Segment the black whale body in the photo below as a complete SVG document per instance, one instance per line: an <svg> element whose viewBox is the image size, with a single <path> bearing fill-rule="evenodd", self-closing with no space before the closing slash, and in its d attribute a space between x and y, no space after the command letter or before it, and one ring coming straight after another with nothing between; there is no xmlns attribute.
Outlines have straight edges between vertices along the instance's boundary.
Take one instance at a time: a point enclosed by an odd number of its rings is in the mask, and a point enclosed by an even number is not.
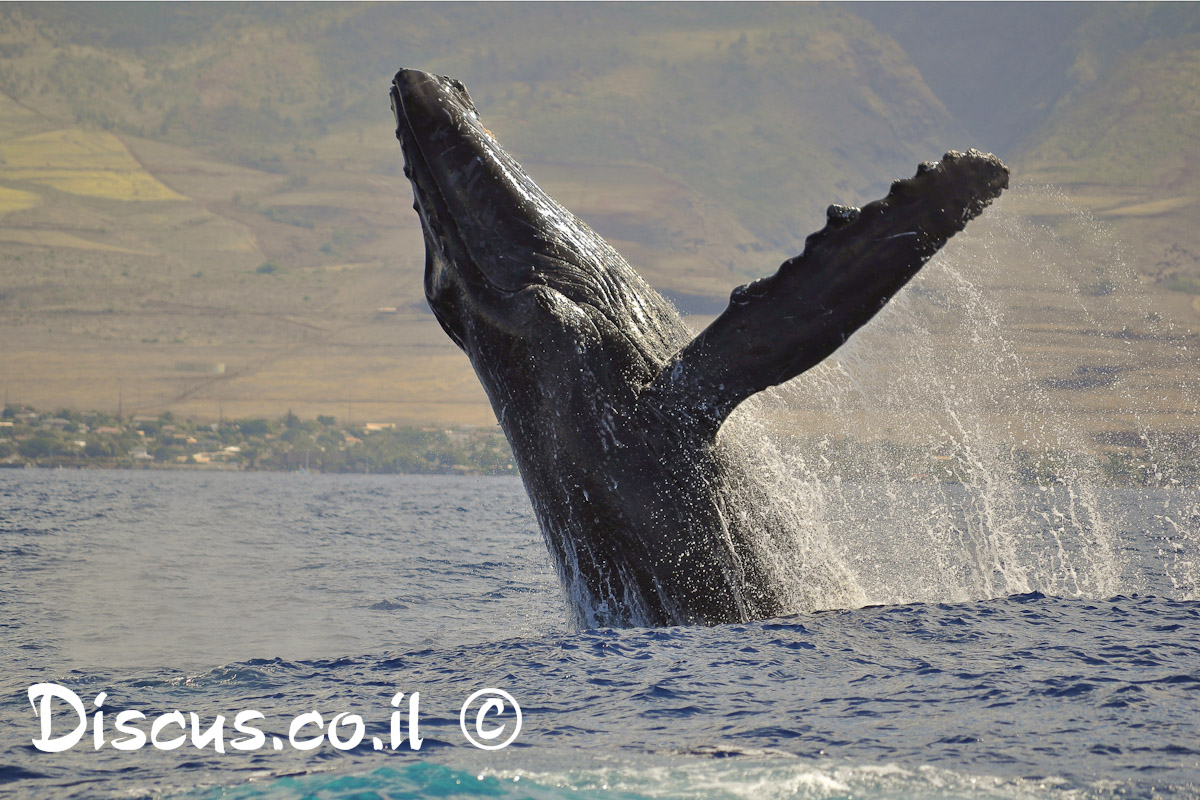
<svg viewBox="0 0 1200 800"><path fill-rule="evenodd" d="M754 449L721 427L742 400L817 365L874 315L943 244L1007 187L1008 169L992 155L948 152L940 162L921 164L915 177L894 183L887 197L859 209L831 206L826 227L807 238L804 253L783 263L776 274L734 290L727 310L694 338L674 308L647 284L607 242L541 190L483 126L463 84L447 77L402 69L391 86L393 109L426 245L425 293L444 331L468 354L506 434L577 623L588 627L736 622L814 608L843 577L838 567L795 551L802 524L772 492L772 477L761 472Z"/></svg>

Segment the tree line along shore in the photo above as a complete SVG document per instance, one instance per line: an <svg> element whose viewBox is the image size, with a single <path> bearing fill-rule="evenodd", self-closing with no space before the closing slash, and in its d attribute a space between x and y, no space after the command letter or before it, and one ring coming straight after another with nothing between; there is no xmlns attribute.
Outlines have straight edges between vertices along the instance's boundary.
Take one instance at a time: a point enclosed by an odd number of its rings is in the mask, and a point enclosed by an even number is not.
<svg viewBox="0 0 1200 800"><path fill-rule="evenodd" d="M304 421L291 412L279 419L252 418L202 422L177 418L173 414L120 416L63 409L50 413L19 405L8 405L0 413L0 468L116 468L490 475L519 475L509 444L498 427L451 428L398 426L389 422L340 425L332 415ZM1196 489L1200 484L1200 442L1194 434L1106 434L1096 434L1093 452L1013 449L1002 462L992 465L988 475L1013 482L1043 487L1080 482L1111 486ZM862 442L843 437L781 437L781 444L824 454L832 472L811 477L869 483L896 481L939 484L971 484L979 482L978 466L965 454L886 441Z"/></svg>
<svg viewBox="0 0 1200 800"><path fill-rule="evenodd" d="M172 414L120 416L63 409L50 413L23 406L8 405L0 415L0 467L192 469L451 474L517 474L509 446L499 428L466 428L454 429L403 427L388 423L338 424L333 416L319 416L313 420L302 420L290 412L280 419L233 419L210 423L179 419Z"/></svg>

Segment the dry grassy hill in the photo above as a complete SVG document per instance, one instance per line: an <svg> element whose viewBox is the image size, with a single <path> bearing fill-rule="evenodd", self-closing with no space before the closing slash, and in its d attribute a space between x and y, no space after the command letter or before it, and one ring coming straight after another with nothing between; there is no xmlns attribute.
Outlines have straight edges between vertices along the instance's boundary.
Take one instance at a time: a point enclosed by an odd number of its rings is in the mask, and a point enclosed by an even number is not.
<svg viewBox="0 0 1200 800"><path fill-rule="evenodd" d="M835 10L644 7L633 15L615 8L549 6L521 11L413 6L265 9L85 7L78 19L61 7L11 6L3 9L0 134L2 196L0 290L5 345L0 368L11 399L35 404L173 411L185 415L326 414L406 422L489 423L493 417L466 363L433 323L420 294L422 247L387 108L385 87L394 68L413 63L464 77L490 125L547 188L606 235L685 310L714 311L732 286L772 269L800 246L830 199L859 202L936 150L952 122L895 45L852 16Z"/></svg>
<svg viewBox="0 0 1200 800"><path fill-rule="evenodd" d="M772 270L818 228L827 202L862 203L946 148L988 143L988 108L969 106L978 93L951 91L955 70L981 87L1020 87L1033 70L1058 70L1002 132L1017 186L837 359L791 390L786 430L914 440L952 426L956 395L1002 433L1027 437L1067 416L1087 433L1196 430L1196 329L1200 320L1194 168L1198 53L1190 6L1165 20L1155 7L1055 10L1069 57L1025 58L1008 48L983 48L989 29L962 9L912 22L847 6L737 5L340 6L5 5L0 10L0 378L12 402L209 417L296 414L421 424L491 424L494 420L469 366L440 331L420 296L422 245L387 106L386 85L396 67L419 66L464 78L489 126L547 189L606 236L701 325L736 284ZM930 57L920 35L957 44L942 61Z"/></svg>

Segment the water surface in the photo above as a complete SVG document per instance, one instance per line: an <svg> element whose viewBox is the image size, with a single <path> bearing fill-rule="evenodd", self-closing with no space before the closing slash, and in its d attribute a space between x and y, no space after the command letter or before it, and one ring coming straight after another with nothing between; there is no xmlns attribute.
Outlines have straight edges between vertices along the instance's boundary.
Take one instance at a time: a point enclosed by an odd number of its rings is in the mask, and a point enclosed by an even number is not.
<svg viewBox="0 0 1200 800"><path fill-rule="evenodd" d="M937 599L936 571L883 523L888 494L961 498L952 487L859 487L863 519L830 532L865 594L886 604L716 627L573 631L520 482L502 478L0 471L0 625L4 626L0 791L18 797L456 797L1200 797L1200 608L1191 579L1194 493L1107 491L1103 497L1115 544L1103 565L1083 551L1017 558L1028 592L965 598L989 581L965 576L995 544L965 529L929 544L947 570ZM120 709L138 709L151 719L177 709L211 723L240 710L259 709L267 745L253 752L93 748L91 734L65 753L41 753L30 743L39 730L25 693L39 681L69 686L88 706L103 691L109 724ZM515 743L494 753L472 748L459 727L459 707L472 691L502 687L520 702L524 722ZM341 711L360 714L367 734L355 750L271 748L274 736L286 743L292 718L316 710L325 722ZM392 696L419 691L421 750L374 751L371 739L388 740ZM1102 597L1085 595L1100 570L1112 570L1115 591ZM865 555L855 563L844 530L856 537ZM1028 529L1026 547L1053 533Z"/></svg>

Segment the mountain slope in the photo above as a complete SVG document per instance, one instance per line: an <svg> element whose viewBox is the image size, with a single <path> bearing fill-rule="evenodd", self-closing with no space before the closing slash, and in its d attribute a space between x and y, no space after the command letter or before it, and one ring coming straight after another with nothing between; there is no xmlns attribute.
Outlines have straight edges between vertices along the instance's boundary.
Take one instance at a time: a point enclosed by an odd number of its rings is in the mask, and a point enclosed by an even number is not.
<svg viewBox="0 0 1200 800"><path fill-rule="evenodd" d="M420 289L422 246L385 98L390 75L402 65L458 75L469 85L489 126L551 191L611 239L652 281L690 310L716 311L732 286L771 271L821 225L828 202L863 202L947 147L969 144L898 46L838 7L776 6L150 5L0 5L0 240L0 324L9 347L0 362L12 398L43 405L113 406L122 386L136 386L134 405L209 416L285 410L418 421L487 422L492 418L467 364L431 322ZM187 371L194 364L225 365L221 379Z"/></svg>
<svg viewBox="0 0 1200 800"><path fill-rule="evenodd" d="M800 405L794 430L879 432L899 439L945 423L927 395L905 401L890 380L1006 362L1020 352L1028 371L1023 386L1055 400L1044 407L1103 431L1125 423L1126 393L1155 395L1143 418L1167 428L1195 414L1179 376L1200 374L1178 356L1192 333L1196 6L792 6L791 4L0 4L0 374L11 400L115 411L117 405L204 417L283 414L424 423L490 423L494 418L467 362L430 317L421 290L422 244L385 94L391 75L403 65L456 75L468 85L488 126L542 184L612 242L687 312L712 314L734 285L772 271L822 225L828 202L864 203L920 162L972 144L1007 149L1015 186L826 370ZM1012 398L988 401L1008 434L1029 425L1054 425ZM872 385L892 423L831 401ZM833 372L858 363L851 393L826 391ZM1124 244L1106 245L1087 214L1105 217ZM989 388L1015 379L991 374L969 381ZM1070 194L1030 186L1051 180Z"/></svg>
<svg viewBox="0 0 1200 800"><path fill-rule="evenodd" d="M1061 185L1108 224L1128 243L1134 268L1161 287L1200 295L1200 235L1194 223L1200 203L1200 163L1196 144L1200 139L1200 7L1190 3L1174 6L1120 7L1105 9L1077 34L1076 72L1086 77L1077 88L1057 103L1053 115L1034 137L1019 162L1030 179ZM1113 47L1113 40L1133 40L1135 45L1123 50Z"/></svg>

